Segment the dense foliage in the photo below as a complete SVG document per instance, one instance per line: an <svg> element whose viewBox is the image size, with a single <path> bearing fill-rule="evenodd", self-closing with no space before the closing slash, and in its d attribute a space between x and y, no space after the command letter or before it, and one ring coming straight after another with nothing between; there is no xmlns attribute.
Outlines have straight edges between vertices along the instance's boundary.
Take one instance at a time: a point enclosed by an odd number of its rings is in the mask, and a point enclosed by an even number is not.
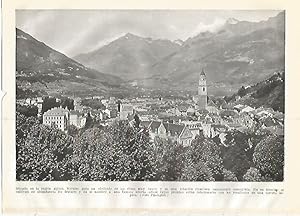
<svg viewBox="0 0 300 216"><path fill-rule="evenodd" d="M31 89L23 89L18 87L18 85L16 85L16 98L19 99L33 98L39 96L39 92L30 90Z"/></svg>
<svg viewBox="0 0 300 216"><path fill-rule="evenodd" d="M37 116L38 112L38 110L37 106L32 106L34 105L29 106L25 106L23 105L17 104L17 108L16 110L22 114L28 117L33 116Z"/></svg>
<svg viewBox="0 0 300 216"><path fill-rule="evenodd" d="M276 181L282 181L283 179L284 157L284 151L283 138L272 135L270 135L265 139L260 142L255 148L253 156L253 161L257 168L267 177L269 177Z"/></svg>
<svg viewBox="0 0 300 216"><path fill-rule="evenodd" d="M151 181L155 180L170 181L283 181L283 138L266 133L254 136L248 134L234 133L230 134L226 146L217 141L198 135L189 146L185 147L170 139L156 137L152 142L147 129L140 126L137 122L133 123L126 121L115 121L110 126L102 127L95 122L88 127L80 129L70 126L67 133L62 132L54 125L50 127L40 124L37 118L33 116L26 116L18 112L16 116L16 170L16 180L30 180L35 181L43 180L104 181L127 181L131 180L140 181Z"/></svg>
<svg viewBox="0 0 300 216"><path fill-rule="evenodd" d="M81 104L84 106L86 106L96 110L101 109L105 109L105 107L102 103L101 100L97 99L86 99L82 100Z"/></svg>
<svg viewBox="0 0 300 216"><path fill-rule="evenodd" d="M284 99L285 89L284 91L285 85L285 73L277 73L273 75L268 79L246 88L243 86L239 89L237 93L230 96L225 96L224 99L227 103L241 103L240 99L244 105L245 104L255 107L259 107L263 106L272 108L276 111L284 112Z"/></svg>
<svg viewBox="0 0 300 216"><path fill-rule="evenodd" d="M59 100L53 97L45 97L43 98L42 109L42 113L43 113L51 109L51 108L58 107L66 108L70 110L74 110L74 100L66 97L64 97Z"/></svg>

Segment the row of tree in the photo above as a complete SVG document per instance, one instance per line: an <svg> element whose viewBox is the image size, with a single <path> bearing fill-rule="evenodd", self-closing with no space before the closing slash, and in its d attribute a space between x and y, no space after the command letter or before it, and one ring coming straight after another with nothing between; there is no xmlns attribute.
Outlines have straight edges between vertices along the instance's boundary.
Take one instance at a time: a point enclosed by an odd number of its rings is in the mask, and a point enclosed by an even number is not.
<svg viewBox="0 0 300 216"><path fill-rule="evenodd" d="M130 180L143 181L147 180L178 181L283 181L284 148L282 138L269 134L264 134L256 137L238 134L233 134L238 142L228 147L221 145L216 141L198 135L189 147L185 147L169 139L156 138L154 142L150 141L147 129L136 126L130 126L127 121L117 121L105 128L93 127L67 134L59 130L54 126L50 127L40 124L35 117L27 117L17 112L16 130L17 148L17 180L51 180L98 181L126 181ZM251 141L252 148L248 148Z"/></svg>
<svg viewBox="0 0 300 216"><path fill-rule="evenodd" d="M52 108L56 107L60 107L61 106L62 108L66 108L70 110L74 110L74 100L67 97L60 98L60 100L58 100L54 97L45 97L43 98L42 109L42 113L43 113L47 111Z"/></svg>

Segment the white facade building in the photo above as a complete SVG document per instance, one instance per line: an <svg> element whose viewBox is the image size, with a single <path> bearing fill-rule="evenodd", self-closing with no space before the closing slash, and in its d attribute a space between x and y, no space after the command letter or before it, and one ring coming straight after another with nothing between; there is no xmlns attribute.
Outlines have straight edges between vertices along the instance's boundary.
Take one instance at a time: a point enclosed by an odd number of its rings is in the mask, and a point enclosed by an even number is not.
<svg viewBox="0 0 300 216"><path fill-rule="evenodd" d="M49 110L43 114L43 124L50 126L53 124L57 125L59 129L63 130L61 131L66 131L67 129L69 118L69 111L66 109L60 108L56 108L56 107Z"/></svg>

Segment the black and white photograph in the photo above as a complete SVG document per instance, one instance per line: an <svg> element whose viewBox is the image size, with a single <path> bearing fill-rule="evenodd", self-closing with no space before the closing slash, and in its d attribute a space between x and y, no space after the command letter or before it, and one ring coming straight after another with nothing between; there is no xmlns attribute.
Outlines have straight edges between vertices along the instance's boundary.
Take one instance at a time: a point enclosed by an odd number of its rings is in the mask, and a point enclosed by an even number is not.
<svg viewBox="0 0 300 216"><path fill-rule="evenodd" d="M16 97L15 111L16 163L16 181L120 181L235 182L284 182L285 149L284 134L285 106L285 11L277 10L123 10L24 9L15 11L16 63L15 79Z"/></svg>

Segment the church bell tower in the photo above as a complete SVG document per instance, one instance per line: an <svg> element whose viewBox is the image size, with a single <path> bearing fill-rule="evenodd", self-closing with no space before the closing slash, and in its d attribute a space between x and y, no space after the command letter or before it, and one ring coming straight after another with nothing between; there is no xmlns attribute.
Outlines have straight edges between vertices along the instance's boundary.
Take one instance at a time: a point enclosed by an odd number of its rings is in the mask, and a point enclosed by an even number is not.
<svg viewBox="0 0 300 216"><path fill-rule="evenodd" d="M207 103L207 91L206 76L203 69L202 70L199 77L198 92L196 105L197 109L206 109Z"/></svg>

